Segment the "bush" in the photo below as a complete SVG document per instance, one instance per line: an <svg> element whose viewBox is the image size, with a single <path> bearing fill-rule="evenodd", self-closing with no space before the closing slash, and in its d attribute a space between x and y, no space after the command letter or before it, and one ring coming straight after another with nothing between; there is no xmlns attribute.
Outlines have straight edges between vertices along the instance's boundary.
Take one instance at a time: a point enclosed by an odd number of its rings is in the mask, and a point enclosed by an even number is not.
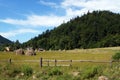
<svg viewBox="0 0 120 80"><path fill-rule="evenodd" d="M51 70L50 71L48 74L49 76L58 75L62 75L62 71L61 73L60 69L56 68L54 68Z"/></svg>
<svg viewBox="0 0 120 80"><path fill-rule="evenodd" d="M13 66L15 65L6 64L2 66L0 66L0 74L7 77L14 77L20 73L20 71L21 73L20 68L16 67Z"/></svg>
<svg viewBox="0 0 120 80"><path fill-rule="evenodd" d="M33 70L30 66L26 65L23 65L22 67L22 71L24 74L24 75L28 76L32 75L33 71Z"/></svg>
<svg viewBox="0 0 120 80"><path fill-rule="evenodd" d="M115 61L119 61L120 59L120 52L118 52L112 56L112 59Z"/></svg>
<svg viewBox="0 0 120 80"><path fill-rule="evenodd" d="M10 75L9 73L10 77L14 77L20 73L21 72L19 68L15 68L10 70Z"/></svg>
<svg viewBox="0 0 120 80"><path fill-rule="evenodd" d="M96 67L88 68L84 71L82 75L82 79L89 79L95 77L97 75L101 75L102 74L102 70L101 67L95 66Z"/></svg>

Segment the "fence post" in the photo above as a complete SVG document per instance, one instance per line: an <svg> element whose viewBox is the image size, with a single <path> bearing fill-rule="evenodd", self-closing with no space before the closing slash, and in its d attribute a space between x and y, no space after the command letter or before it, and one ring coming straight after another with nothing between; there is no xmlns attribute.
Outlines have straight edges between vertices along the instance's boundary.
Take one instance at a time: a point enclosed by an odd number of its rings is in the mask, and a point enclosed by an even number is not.
<svg viewBox="0 0 120 80"><path fill-rule="evenodd" d="M9 62L11 65L11 59L10 57Z"/></svg>
<svg viewBox="0 0 120 80"><path fill-rule="evenodd" d="M72 66L72 60L70 60L70 66Z"/></svg>
<svg viewBox="0 0 120 80"><path fill-rule="evenodd" d="M42 56L40 59L40 66L42 69L43 64L42 66Z"/></svg>
<svg viewBox="0 0 120 80"><path fill-rule="evenodd" d="M48 63L48 67L49 65L49 60L47 61Z"/></svg>
<svg viewBox="0 0 120 80"><path fill-rule="evenodd" d="M57 66L57 60L55 58L55 66Z"/></svg>

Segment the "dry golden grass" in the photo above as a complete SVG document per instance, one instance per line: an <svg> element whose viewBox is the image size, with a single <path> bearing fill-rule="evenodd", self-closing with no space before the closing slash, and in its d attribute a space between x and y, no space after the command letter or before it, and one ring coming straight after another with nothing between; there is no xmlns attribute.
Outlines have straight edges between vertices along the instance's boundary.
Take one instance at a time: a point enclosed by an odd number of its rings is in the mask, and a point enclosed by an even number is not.
<svg viewBox="0 0 120 80"><path fill-rule="evenodd" d="M7 60L11 58L13 60L38 60L42 57L43 58L49 60L55 60L53 59L62 60L90 60L105 61L110 61L113 54L120 50L120 47L112 47L108 48L103 48L87 49L77 49L73 50L59 51L51 51L37 52L37 55L35 56L30 56L20 55L16 55L15 52L0 52L0 60ZM80 63L78 64L78 62L74 63L71 64L78 66L77 65L83 65L84 63ZM31 62L23 62L23 64L31 64ZM39 63L39 61L38 61L37 65L33 63L32 64L32 65L36 65L36 67ZM86 64L90 65L90 63L85 63L86 65L88 65ZM20 64L22 63L18 63L16 64ZM65 63L66 65L65 61L63 64ZM60 63L62 63L61 61ZM45 64L47 64L46 62ZM54 64L53 62L52 64ZM93 66L93 63L92 64Z"/></svg>
<svg viewBox="0 0 120 80"><path fill-rule="evenodd" d="M40 59L40 57L51 59L55 59L66 60L110 60L112 55L115 53L120 50L120 47L112 47L108 48L103 48L87 49L77 49L73 50L59 51L49 51L41 52L37 52L37 55L35 56L30 56L20 55L16 55L15 52L0 52L0 60L4 59L8 59L10 58L16 60L36 60Z"/></svg>

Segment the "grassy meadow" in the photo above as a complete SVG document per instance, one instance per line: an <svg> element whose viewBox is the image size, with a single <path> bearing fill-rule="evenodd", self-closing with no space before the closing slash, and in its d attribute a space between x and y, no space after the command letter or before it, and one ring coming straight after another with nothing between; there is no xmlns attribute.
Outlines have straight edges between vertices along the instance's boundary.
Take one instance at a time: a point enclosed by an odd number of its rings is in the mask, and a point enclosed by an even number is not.
<svg viewBox="0 0 120 80"><path fill-rule="evenodd" d="M68 59L72 60L70 59L75 60L111 60L111 56L116 52L120 50L120 47L114 47L112 48L104 48L88 49L82 49L68 50L64 51L66 50L60 51L49 51L37 52L37 55L35 56L26 56L16 55L15 52L0 52L0 60L4 59L8 59L10 58L16 60L36 60L40 59L40 57L53 59L68 60Z"/></svg>
<svg viewBox="0 0 120 80"><path fill-rule="evenodd" d="M53 59L60 60L88 60L105 61L109 61L113 60L111 58L116 52L120 51L120 47L108 47L110 48L105 48L87 49L77 49L73 50L53 51L49 51L37 52L37 54L38 55L34 56L16 55L15 52L0 52L0 80L33 80L34 77L35 79L36 80L98 80L98 76L102 75L106 76L111 80L120 80L120 67L119 63L113 63L112 67L109 63L100 63L82 62L73 62L71 67L46 67L40 68L39 64L39 60L38 62L12 62L12 64L10 64L8 63L8 59L17 60L38 60L42 57L43 59L50 60L55 60ZM58 62L58 64L69 64L69 62ZM4 60L6 60L6 62L1 62ZM51 62L50 64L54 64L54 61L53 63ZM44 64L48 64L46 63L44 62ZM20 74L25 73L22 75ZM4 77L5 76L7 77Z"/></svg>

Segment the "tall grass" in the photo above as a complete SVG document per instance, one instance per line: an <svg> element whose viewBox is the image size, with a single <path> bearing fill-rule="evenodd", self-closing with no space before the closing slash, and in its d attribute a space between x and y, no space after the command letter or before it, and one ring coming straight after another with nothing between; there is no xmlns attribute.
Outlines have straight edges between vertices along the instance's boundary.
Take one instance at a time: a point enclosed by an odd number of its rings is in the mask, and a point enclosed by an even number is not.
<svg viewBox="0 0 120 80"><path fill-rule="evenodd" d="M0 52L0 60L4 59L8 59L10 58L16 60L36 60L40 59L40 57L51 59L55 59L66 60L111 60L112 55L119 50L120 50L120 46L118 50L118 48L113 49L115 48L111 49L113 48L105 48L89 49L77 49L73 50L59 51L51 51L37 52L37 55L35 56L26 56L16 55L15 52Z"/></svg>
<svg viewBox="0 0 120 80"><path fill-rule="evenodd" d="M113 64L111 67L110 64L102 63L91 63L87 62L79 63L81 62L72 63L73 66L69 67L56 67L58 68L52 67L46 67L40 68L39 63L24 62L20 63L16 63L14 62L10 64L6 61L7 62L0 62L0 80L5 80L9 79L14 80L19 80L19 78L25 80L33 80L33 74L37 80L97 80L100 75L104 75L108 77L111 80L120 80L119 74L120 72L120 65L117 65L120 63L113 63ZM78 49L74 50L60 51L53 51L37 52L37 55L35 56L16 55L15 54L14 52L0 52L0 61L3 60L7 60L10 58L13 60L39 60L41 56L42 57L46 59L50 59L65 60L96 60L101 61L99 60L106 61L110 61L113 54L114 54L120 50L120 47L116 47L118 48L106 48L88 49ZM73 72L78 72L79 74L78 73L75 77L74 75ZM24 73L24 76L21 77L20 74L23 73ZM4 72L4 73L1 72L5 71ZM64 64L63 62L62 64ZM24 65L26 66L23 66ZM7 77L4 77L5 76Z"/></svg>

